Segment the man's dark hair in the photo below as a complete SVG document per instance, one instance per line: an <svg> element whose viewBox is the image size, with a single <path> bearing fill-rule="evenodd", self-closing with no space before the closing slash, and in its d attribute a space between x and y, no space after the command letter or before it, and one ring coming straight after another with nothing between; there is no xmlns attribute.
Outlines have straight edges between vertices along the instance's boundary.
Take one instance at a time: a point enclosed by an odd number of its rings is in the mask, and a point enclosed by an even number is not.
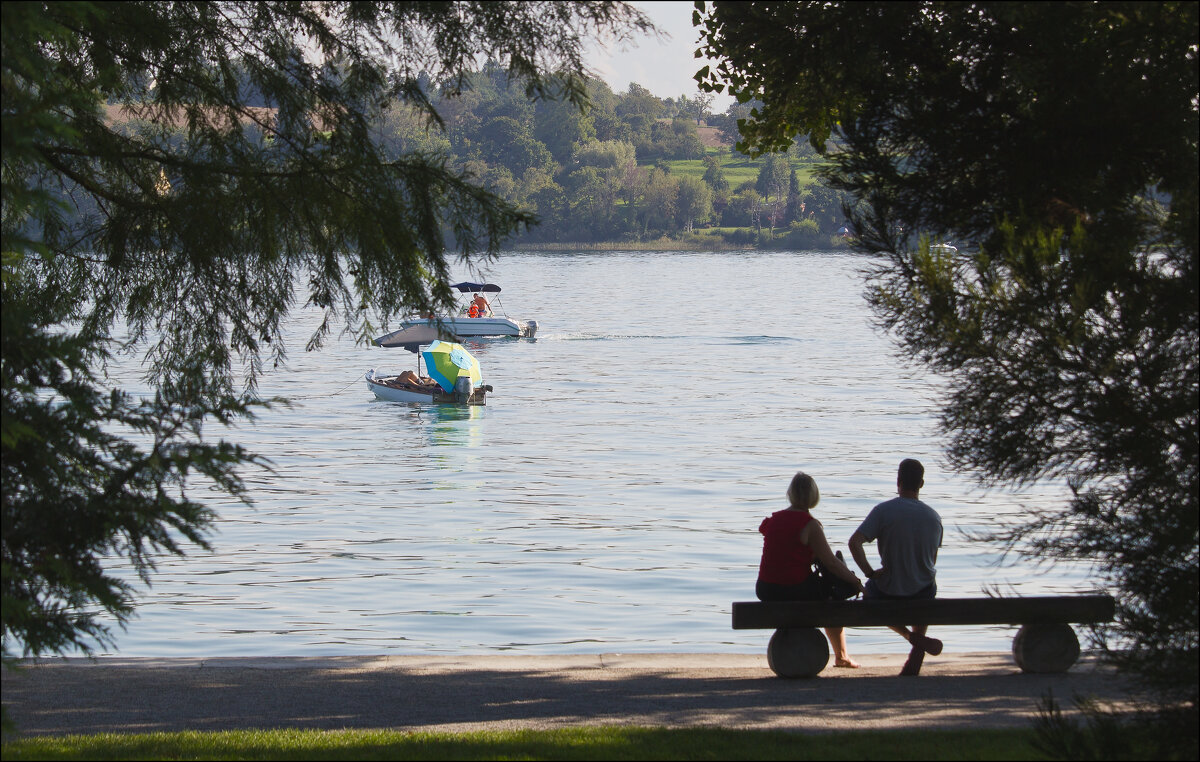
<svg viewBox="0 0 1200 762"><path fill-rule="evenodd" d="M908 490L919 490L923 485L924 468L920 461L913 459L905 459L900 462L898 473L898 482L901 489Z"/></svg>

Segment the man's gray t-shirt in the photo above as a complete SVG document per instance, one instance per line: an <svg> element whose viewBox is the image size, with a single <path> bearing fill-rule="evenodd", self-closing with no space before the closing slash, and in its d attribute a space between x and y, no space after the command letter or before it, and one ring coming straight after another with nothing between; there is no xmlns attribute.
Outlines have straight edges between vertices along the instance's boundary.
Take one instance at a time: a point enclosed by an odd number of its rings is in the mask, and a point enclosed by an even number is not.
<svg viewBox="0 0 1200 762"><path fill-rule="evenodd" d="M931 507L917 499L898 497L875 506L856 531L868 542L877 540L882 566L882 573L872 578L879 589L887 595L902 597L914 595L935 582L937 553L944 537L941 518Z"/></svg>

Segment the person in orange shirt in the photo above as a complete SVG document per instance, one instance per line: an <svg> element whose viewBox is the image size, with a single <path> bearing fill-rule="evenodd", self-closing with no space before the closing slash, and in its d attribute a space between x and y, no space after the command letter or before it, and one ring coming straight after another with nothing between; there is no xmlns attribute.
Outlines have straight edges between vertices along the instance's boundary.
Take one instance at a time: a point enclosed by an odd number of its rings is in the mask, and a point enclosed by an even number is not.
<svg viewBox="0 0 1200 762"><path fill-rule="evenodd" d="M473 317L486 317L491 315L490 305L487 299L480 293L475 295L472 305L476 313L469 316Z"/></svg>

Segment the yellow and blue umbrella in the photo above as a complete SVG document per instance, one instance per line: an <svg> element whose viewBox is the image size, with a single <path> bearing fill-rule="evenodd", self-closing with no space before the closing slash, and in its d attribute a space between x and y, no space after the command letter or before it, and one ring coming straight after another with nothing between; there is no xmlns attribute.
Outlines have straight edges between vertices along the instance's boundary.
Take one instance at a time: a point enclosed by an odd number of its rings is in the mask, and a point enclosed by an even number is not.
<svg viewBox="0 0 1200 762"><path fill-rule="evenodd" d="M437 340L421 353L426 363L428 373L446 392L452 392L459 376L469 376L475 386L481 385L482 379L479 363L461 344Z"/></svg>

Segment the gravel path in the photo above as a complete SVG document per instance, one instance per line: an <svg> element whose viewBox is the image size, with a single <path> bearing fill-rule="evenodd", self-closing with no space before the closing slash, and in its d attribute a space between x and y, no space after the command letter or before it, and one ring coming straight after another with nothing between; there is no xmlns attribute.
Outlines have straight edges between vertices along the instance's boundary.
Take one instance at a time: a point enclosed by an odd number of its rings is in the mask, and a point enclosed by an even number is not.
<svg viewBox="0 0 1200 762"><path fill-rule="evenodd" d="M785 680L773 676L762 655L664 654L423 656L179 659L127 658L51 659L3 674L3 703L22 734L50 734L263 728L381 728L459 731L483 729L548 728L583 725L709 726L813 732L865 728L971 728L1027 726L1037 712L1037 701L1050 691L1071 714L1073 695L1081 694L1124 705L1130 696L1113 673L1086 656L1068 673L1052 675L1021 674L1006 652L928 656L920 677L898 677L903 655L857 656L861 670L827 668L817 679Z"/></svg>

